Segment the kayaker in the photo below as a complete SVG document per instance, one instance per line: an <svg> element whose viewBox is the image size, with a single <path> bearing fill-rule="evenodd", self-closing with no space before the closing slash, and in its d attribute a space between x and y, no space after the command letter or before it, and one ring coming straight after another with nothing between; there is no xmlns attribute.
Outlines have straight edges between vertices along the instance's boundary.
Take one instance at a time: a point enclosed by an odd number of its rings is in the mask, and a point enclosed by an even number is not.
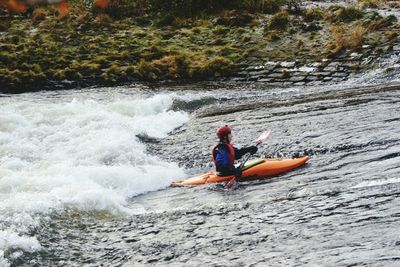
<svg viewBox="0 0 400 267"><path fill-rule="evenodd" d="M252 146L239 149L235 147L231 144L232 140L232 133L231 128L226 125L217 129L217 135L219 139L219 143L213 148L212 153L212 157L216 168L217 176L223 176L234 175L238 178L240 178L242 174L242 169L234 167L234 161L240 158L247 153L253 154L257 152L257 146Z"/></svg>

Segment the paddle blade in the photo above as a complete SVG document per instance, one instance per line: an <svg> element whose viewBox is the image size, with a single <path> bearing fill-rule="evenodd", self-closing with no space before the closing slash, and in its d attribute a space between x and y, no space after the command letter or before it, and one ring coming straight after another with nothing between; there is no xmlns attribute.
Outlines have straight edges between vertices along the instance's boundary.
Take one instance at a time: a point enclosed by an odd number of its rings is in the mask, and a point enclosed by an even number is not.
<svg viewBox="0 0 400 267"><path fill-rule="evenodd" d="M271 130L266 130L268 131L265 131L254 141L258 144L262 143L262 141L266 139L269 135L271 132Z"/></svg>
<svg viewBox="0 0 400 267"><path fill-rule="evenodd" d="M233 178L229 181L228 182L225 186L224 188L226 189L230 189L234 184L236 180L236 177Z"/></svg>

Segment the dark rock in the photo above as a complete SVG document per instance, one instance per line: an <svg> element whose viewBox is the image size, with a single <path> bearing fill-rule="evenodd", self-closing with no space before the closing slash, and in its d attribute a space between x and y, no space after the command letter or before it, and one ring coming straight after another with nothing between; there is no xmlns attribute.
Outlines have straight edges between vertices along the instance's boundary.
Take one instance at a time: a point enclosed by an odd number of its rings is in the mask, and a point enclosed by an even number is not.
<svg viewBox="0 0 400 267"><path fill-rule="evenodd" d="M310 73L305 72L295 71L296 72L291 72L291 74L293 77L298 76L306 76L310 74Z"/></svg>
<svg viewBox="0 0 400 267"><path fill-rule="evenodd" d="M289 70L286 68L279 67L279 68L274 69L274 73L281 73L286 72Z"/></svg>
<svg viewBox="0 0 400 267"><path fill-rule="evenodd" d="M293 84L296 86L302 86L306 84L306 82L297 82Z"/></svg>
<svg viewBox="0 0 400 267"><path fill-rule="evenodd" d="M319 85L323 84L323 81L317 80L313 81L312 81L308 84L312 86L315 85Z"/></svg>
<svg viewBox="0 0 400 267"><path fill-rule="evenodd" d="M353 58L351 58L349 54L345 53L346 54L342 54L336 57L336 63L339 63L345 61L353 60Z"/></svg>
<svg viewBox="0 0 400 267"><path fill-rule="evenodd" d="M136 136L141 142L146 143L158 143L160 142L159 139L152 137L148 136L148 135L144 133L142 134L137 134Z"/></svg>
<svg viewBox="0 0 400 267"><path fill-rule="evenodd" d="M279 87L277 86L283 86L283 83L279 82L272 82L268 85L275 86Z"/></svg>
<svg viewBox="0 0 400 267"><path fill-rule="evenodd" d="M148 263L154 263L158 261L160 259L156 258L150 258L152 259L148 259L147 262Z"/></svg>
<svg viewBox="0 0 400 267"><path fill-rule="evenodd" d="M306 77L306 81L314 81L318 80L318 77L316 76L311 75Z"/></svg>
<svg viewBox="0 0 400 267"><path fill-rule="evenodd" d="M254 66L250 66L246 68L245 67L245 71L250 72L255 70L255 67Z"/></svg>
<svg viewBox="0 0 400 267"><path fill-rule="evenodd" d="M261 75L267 75L271 72L268 70L262 70L258 73Z"/></svg>
<svg viewBox="0 0 400 267"><path fill-rule="evenodd" d="M265 76L259 75L256 76L251 76L246 80L251 81L257 81Z"/></svg>
<svg viewBox="0 0 400 267"><path fill-rule="evenodd" d="M205 223L205 219L201 217L200 218L196 218L196 219L190 221L190 224L195 225L201 225Z"/></svg>
<svg viewBox="0 0 400 267"><path fill-rule="evenodd" d="M251 71L253 72L249 72L249 76L254 76L252 77L256 76L259 76L260 74L260 72L258 71Z"/></svg>
<svg viewBox="0 0 400 267"><path fill-rule="evenodd" d="M336 72L331 75L334 77L347 77L349 74L350 73L342 72Z"/></svg>
<svg viewBox="0 0 400 267"><path fill-rule="evenodd" d="M291 86L295 83L291 82L284 82L283 85L285 87Z"/></svg>
<svg viewBox="0 0 400 267"><path fill-rule="evenodd" d="M236 77L231 78L232 81L237 82L242 82L246 81L246 78Z"/></svg>
<svg viewBox="0 0 400 267"><path fill-rule="evenodd" d="M318 24L314 22L310 22L312 23L304 23L301 25L301 29L306 32L309 32L318 31L322 29L322 27Z"/></svg>
<svg viewBox="0 0 400 267"><path fill-rule="evenodd" d="M249 74L249 72L245 71L241 71L237 73L236 74L236 75L241 76L248 76Z"/></svg>
<svg viewBox="0 0 400 267"><path fill-rule="evenodd" d="M306 77L304 76L296 76L292 77L288 80L291 82L297 82L304 81Z"/></svg>
<svg viewBox="0 0 400 267"><path fill-rule="evenodd" d="M326 67L322 70L325 72L334 72L338 69L337 68L336 66L330 66Z"/></svg>
<svg viewBox="0 0 400 267"><path fill-rule="evenodd" d="M169 261L175 258L175 255L172 253L170 253L166 255L163 259L165 261Z"/></svg>
<svg viewBox="0 0 400 267"><path fill-rule="evenodd" d="M139 241L141 239L134 237L122 237L125 242L127 243L131 243Z"/></svg>
<svg viewBox="0 0 400 267"><path fill-rule="evenodd" d="M327 76L331 75L331 72L316 72L314 73L313 74L313 75L318 76Z"/></svg>
<svg viewBox="0 0 400 267"><path fill-rule="evenodd" d="M339 62L334 61L332 62L326 66L330 67L337 67L341 65L341 63Z"/></svg>
<svg viewBox="0 0 400 267"><path fill-rule="evenodd" d="M283 78L283 73L277 73L275 72L270 74L269 73L268 77L273 78Z"/></svg>

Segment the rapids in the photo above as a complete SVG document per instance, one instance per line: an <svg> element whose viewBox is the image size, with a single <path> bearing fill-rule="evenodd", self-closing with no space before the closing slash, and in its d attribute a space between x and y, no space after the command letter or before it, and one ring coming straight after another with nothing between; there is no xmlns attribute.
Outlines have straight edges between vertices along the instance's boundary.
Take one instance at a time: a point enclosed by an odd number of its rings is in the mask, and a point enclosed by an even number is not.
<svg viewBox="0 0 400 267"><path fill-rule="evenodd" d="M104 211L114 214L133 214L134 210L126 208L126 198L167 187L174 177L184 177L184 172L177 164L160 160L156 156L146 153L146 148L138 136L147 136L155 138L163 138L172 130L188 121L189 117L186 112L170 110L174 97L170 94L131 94L126 95L122 92L113 95L112 88L104 91L68 92L64 94L41 93L15 95L0 98L2 108L0 112L0 235L0 262L6 263L4 255L13 258L20 254L19 249L32 252L40 250L40 244L31 234L48 215L67 210L90 211Z"/></svg>

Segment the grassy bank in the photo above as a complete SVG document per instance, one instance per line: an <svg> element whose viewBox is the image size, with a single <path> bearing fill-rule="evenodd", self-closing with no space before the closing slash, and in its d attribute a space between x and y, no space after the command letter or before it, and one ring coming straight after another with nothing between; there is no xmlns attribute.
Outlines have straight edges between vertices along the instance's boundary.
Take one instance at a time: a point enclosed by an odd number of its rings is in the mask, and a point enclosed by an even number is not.
<svg viewBox="0 0 400 267"><path fill-rule="evenodd" d="M103 10L84 2L75 0L69 3L69 14L61 18L56 8L49 6L32 7L24 14L15 14L2 10L0 20L0 86L14 91L23 91L51 84L66 86L72 82L73 86L79 85L102 84L109 85L138 80L199 80L232 75L244 64L251 65L267 61L292 60L312 62L328 57L334 57L361 50L363 46L372 47L376 53L384 53L383 47L392 45L398 40L399 24L394 16L383 17L375 12L367 12L359 6L346 7L334 6L324 9L320 8L306 9L298 5L296 1L277 0L261 1L218 1L214 0L200 1L149 1L115 0Z"/></svg>

